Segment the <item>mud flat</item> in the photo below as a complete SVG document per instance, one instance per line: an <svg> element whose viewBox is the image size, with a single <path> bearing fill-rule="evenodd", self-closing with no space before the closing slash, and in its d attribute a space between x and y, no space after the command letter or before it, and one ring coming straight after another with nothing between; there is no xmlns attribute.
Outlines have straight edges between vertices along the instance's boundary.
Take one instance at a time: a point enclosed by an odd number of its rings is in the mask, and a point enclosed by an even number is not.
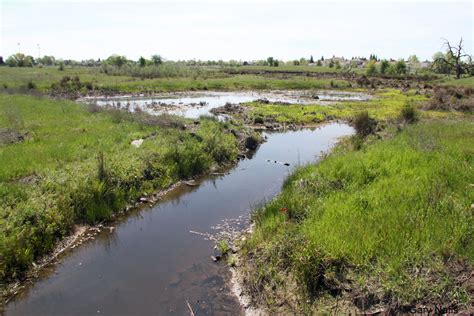
<svg viewBox="0 0 474 316"><path fill-rule="evenodd" d="M127 110L132 112L137 111L143 111L153 114L167 113L180 115L189 118L197 118L202 115L210 115L210 110L229 104L237 104L259 100L267 100L271 102L276 102L292 104L328 104L343 101L365 101L371 98L370 94L358 92L344 91L320 90L309 91L297 90L273 90L271 91L245 91L223 92L214 91L200 92L180 92L161 94L157 94L153 96L137 95L127 95L108 97L88 97L77 100L80 102L97 104L98 106L115 108Z"/></svg>

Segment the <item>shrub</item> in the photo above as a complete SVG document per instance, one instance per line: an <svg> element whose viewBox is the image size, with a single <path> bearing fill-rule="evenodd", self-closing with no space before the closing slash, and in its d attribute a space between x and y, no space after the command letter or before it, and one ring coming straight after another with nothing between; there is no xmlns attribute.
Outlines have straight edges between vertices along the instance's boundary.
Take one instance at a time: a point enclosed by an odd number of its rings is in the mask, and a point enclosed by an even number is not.
<svg viewBox="0 0 474 316"><path fill-rule="evenodd" d="M356 151L361 149L363 145L364 141L364 138L358 135L353 135L349 138L351 146Z"/></svg>
<svg viewBox="0 0 474 316"><path fill-rule="evenodd" d="M399 60L394 66L395 73L400 75L401 74L406 74L407 72L407 68L406 64L404 60Z"/></svg>
<svg viewBox="0 0 474 316"><path fill-rule="evenodd" d="M93 84L90 82L88 82L84 84L87 90L93 90Z"/></svg>
<svg viewBox="0 0 474 316"><path fill-rule="evenodd" d="M410 124L416 122L418 118L417 112L415 108L412 103L408 102L407 103L401 110L400 115L399 117L401 121Z"/></svg>
<svg viewBox="0 0 474 316"><path fill-rule="evenodd" d="M36 84L31 80L30 79L27 83L27 89L30 90L36 89Z"/></svg>
<svg viewBox="0 0 474 316"><path fill-rule="evenodd" d="M382 74L386 74L390 66L390 63L386 60L385 59L381 61L380 68L380 73Z"/></svg>
<svg viewBox="0 0 474 316"><path fill-rule="evenodd" d="M367 136L375 131L376 123L374 119L370 117L367 111L363 111L355 115L353 119L352 123L356 131L356 135L363 137Z"/></svg>
<svg viewBox="0 0 474 316"><path fill-rule="evenodd" d="M231 267L235 267L237 263L237 260L235 256L233 255L229 255L231 256L228 256L227 260L227 264Z"/></svg>
<svg viewBox="0 0 474 316"><path fill-rule="evenodd" d="M230 249L229 245L227 241L228 240L223 239L219 241L218 246L219 249L223 256L225 256L229 253Z"/></svg>
<svg viewBox="0 0 474 316"><path fill-rule="evenodd" d="M257 116L255 117L254 118L254 124L263 124L264 122L264 120L262 116Z"/></svg>
<svg viewBox="0 0 474 316"><path fill-rule="evenodd" d="M376 65L374 60L371 60L368 64L367 66L366 73L368 76L372 76L376 74L377 72L377 70Z"/></svg>

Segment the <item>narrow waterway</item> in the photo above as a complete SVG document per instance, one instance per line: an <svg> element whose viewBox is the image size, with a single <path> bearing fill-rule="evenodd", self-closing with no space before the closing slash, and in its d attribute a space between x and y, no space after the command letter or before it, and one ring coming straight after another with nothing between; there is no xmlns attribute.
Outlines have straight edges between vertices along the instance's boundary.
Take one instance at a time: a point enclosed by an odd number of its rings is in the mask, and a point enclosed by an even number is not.
<svg viewBox="0 0 474 316"><path fill-rule="evenodd" d="M195 315L222 314L239 314L241 310L236 298L230 293L228 283L230 274L223 263L213 263L210 257L213 253L214 242L192 232L216 234L215 227L227 222L240 227L248 225L247 219L252 207L278 194L285 178L295 166L317 160L321 153L327 151L336 143L338 138L352 133L352 128L344 124L331 123L312 130L291 131L265 134L268 139L251 158L242 161L225 175L205 177L195 187L183 186L171 192L155 205L132 213L126 218L115 224L116 230L104 230L93 240L65 254L58 265L49 268L34 284L6 306L6 315L160 315L169 314L182 315L189 314L188 302ZM286 167L273 161L290 163Z"/></svg>

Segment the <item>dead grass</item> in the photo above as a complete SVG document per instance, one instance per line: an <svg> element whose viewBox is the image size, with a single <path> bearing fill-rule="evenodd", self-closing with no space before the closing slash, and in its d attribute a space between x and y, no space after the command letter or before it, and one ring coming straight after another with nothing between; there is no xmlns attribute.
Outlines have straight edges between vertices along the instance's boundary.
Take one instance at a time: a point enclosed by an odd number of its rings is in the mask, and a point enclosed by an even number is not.
<svg viewBox="0 0 474 316"><path fill-rule="evenodd" d="M474 112L474 89L467 87L444 87L436 86L433 92L433 96L424 108L424 109L429 110L455 111L464 112Z"/></svg>

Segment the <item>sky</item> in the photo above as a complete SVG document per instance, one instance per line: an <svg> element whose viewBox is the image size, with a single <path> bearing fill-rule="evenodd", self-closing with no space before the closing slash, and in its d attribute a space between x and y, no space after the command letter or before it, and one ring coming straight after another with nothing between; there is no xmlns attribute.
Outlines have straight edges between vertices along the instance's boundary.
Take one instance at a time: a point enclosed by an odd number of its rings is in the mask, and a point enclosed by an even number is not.
<svg viewBox="0 0 474 316"><path fill-rule="evenodd" d="M414 53L421 59L430 59L435 52L443 49L443 38L456 42L463 37L467 53L473 54L474 18L473 2L439 1L333 1L329 2L315 1L227 1L189 0L132 2L119 0L85 1L44 1L0 0L0 56L6 57L19 51L34 56L53 55L59 58L79 60L105 58L113 54L119 54L135 60L142 56L149 57L153 54L159 54L169 60L194 59L199 60L258 60L271 56L283 60L325 56L367 56L373 52L381 58L406 58Z"/></svg>

